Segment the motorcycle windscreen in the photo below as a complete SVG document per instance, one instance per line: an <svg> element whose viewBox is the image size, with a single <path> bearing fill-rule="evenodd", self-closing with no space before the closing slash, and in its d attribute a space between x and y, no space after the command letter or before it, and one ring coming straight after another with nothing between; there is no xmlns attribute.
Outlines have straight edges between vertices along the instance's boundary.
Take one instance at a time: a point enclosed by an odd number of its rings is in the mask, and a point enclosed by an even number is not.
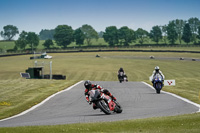
<svg viewBox="0 0 200 133"><path fill-rule="evenodd" d="M100 96L100 92L97 90L93 90L89 91L89 93L91 102L92 101L97 100Z"/></svg>

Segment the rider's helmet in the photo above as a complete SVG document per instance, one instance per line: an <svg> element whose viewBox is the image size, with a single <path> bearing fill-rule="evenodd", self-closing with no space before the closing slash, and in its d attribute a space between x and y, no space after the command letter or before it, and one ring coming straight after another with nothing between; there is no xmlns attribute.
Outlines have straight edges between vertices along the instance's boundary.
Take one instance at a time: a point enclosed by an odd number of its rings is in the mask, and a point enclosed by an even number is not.
<svg viewBox="0 0 200 133"><path fill-rule="evenodd" d="M160 71L159 70L159 66L156 66L155 69L156 72Z"/></svg>
<svg viewBox="0 0 200 133"><path fill-rule="evenodd" d="M123 71L123 68L121 66L120 71Z"/></svg>
<svg viewBox="0 0 200 133"><path fill-rule="evenodd" d="M90 89L92 84L90 81L91 80L86 80L88 81L85 81L84 85L86 89Z"/></svg>

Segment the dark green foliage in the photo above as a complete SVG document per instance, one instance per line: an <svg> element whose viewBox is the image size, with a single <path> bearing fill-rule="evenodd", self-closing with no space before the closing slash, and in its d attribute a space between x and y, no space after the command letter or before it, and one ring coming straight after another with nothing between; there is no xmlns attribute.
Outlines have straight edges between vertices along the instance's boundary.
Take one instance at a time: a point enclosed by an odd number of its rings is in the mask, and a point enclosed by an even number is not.
<svg viewBox="0 0 200 133"><path fill-rule="evenodd" d="M39 34L40 41L41 40L45 40L49 39L53 40L54 38L53 37L55 33L55 30L53 29L49 30L45 29L44 30L42 29Z"/></svg>
<svg viewBox="0 0 200 133"><path fill-rule="evenodd" d="M163 37L163 41L164 41L166 45L167 43L167 26L165 25L163 26L161 26L162 33Z"/></svg>
<svg viewBox="0 0 200 133"><path fill-rule="evenodd" d="M18 28L16 26L10 25L5 26L3 27L4 31L5 32L1 31L1 35L4 39L9 41L13 39L13 37L17 34L19 34Z"/></svg>
<svg viewBox="0 0 200 133"><path fill-rule="evenodd" d="M69 45L72 41L73 43L74 38L73 37L73 30L71 26L65 25L58 25L55 30L54 38L58 46L62 46L62 47L66 48L68 44Z"/></svg>
<svg viewBox="0 0 200 133"><path fill-rule="evenodd" d="M182 38L187 44L191 42L192 36L192 34L191 29L189 24L187 24L189 23L185 24L183 31L183 35Z"/></svg>
<svg viewBox="0 0 200 133"><path fill-rule="evenodd" d="M170 22L167 27L167 33L168 37L167 37L169 41L171 44L175 44L176 39L177 41L178 35L176 31L175 26L176 26L174 22Z"/></svg>
<svg viewBox="0 0 200 133"><path fill-rule="evenodd" d="M188 20L189 26L190 24L191 31L192 33L196 33L198 29L198 28L200 25L200 20L197 18L191 18Z"/></svg>
<svg viewBox="0 0 200 133"><path fill-rule="evenodd" d="M133 42L136 38L135 39L135 34L133 30L128 28L127 26L123 26L125 27L121 27L119 30L118 34L120 41L121 44L124 44L124 46L129 46L129 43Z"/></svg>
<svg viewBox="0 0 200 133"><path fill-rule="evenodd" d="M36 48L39 44L39 38L37 34L33 32L28 32L27 37L26 38L27 42L32 49L32 53L33 52L33 48Z"/></svg>
<svg viewBox="0 0 200 133"><path fill-rule="evenodd" d="M114 46L114 45L119 43L118 36L118 30L116 26L109 26L111 27L107 27L104 34L103 35L104 40L110 45L108 46Z"/></svg>
<svg viewBox="0 0 200 133"><path fill-rule="evenodd" d="M145 39L146 38L147 38L149 33L145 30L141 28L138 28L136 32L135 31L136 35L136 38L139 39L139 43L142 44L144 43Z"/></svg>
<svg viewBox="0 0 200 133"><path fill-rule="evenodd" d="M25 50L25 49L28 43L31 48L33 53L33 49L37 47L39 44L39 38L37 34L33 32L28 32L28 33L24 31L23 30L19 37L17 41L15 41L15 50L19 48Z"/></svg>
<svg viewBox="0 0 200 133"><path fill-rule="evenodd" d="M159 42L162 38L162 32L160 27L158 26L154 26L150 32L150 37L152 40L158 44Z"/></svg>
<svg viewBox="0 0 200 133"><path fill-rule="evenodd" d="M13 49L17 50L19 48L25 50L25 49L27 45L27 38L26 40L27 36L28 33L24 31L22 31L22 32L19 36L18 40L16 41L15 42L15 48Z"/></svg>
<svg viewBox="0 0 200 133"><path fill-rule="evenodd" d="M96 38L94 39L98 39L98 33L94 30L92 26L86 24L82 26L81 29L85 36L86 41L88 45L91 45L91 39Z"/></svg>
<svg viewBox="0 0 200 133"><path fill-rule="evenodd" d="M105 32L101 31L97 33L94 28L87 24L81 26L83 27L77 28L74 32L71 26L65 25L59 25L54 29L49 30L47 29L42 29L40 32L38 37L42 40L49 40L47 39L55 40L57 49L62 47L65 48L69 45L69 47L75 47L75 44L81 46L82 44L85 48L86 43L89 47L92 46L107 46L108 44L112 47L120 44L121 46L138 45L149 45L147 46L153 45L154 47L155 43L154 42L162 44L160 45L165 45L168 43L172 45L177 44L181 45L183 39L187 44L192 42L195 44L199 43L200 35L200 22L198 18L190 18L188 21L179 19L171 20L168 25L158 26L152 26L151 34L141 28L138 28L137 31L130 29L126 26L124 26L119 29L115 26L106 27ZM37 37L34 44L27 40L28 32L25 38L23 34L21 34L16 42L15 40L15 50L19 49L26 50L28 42L32 49L38 46L37 43ZM7 41L12 40L15 35L19 33L18 28L12 25L8 25L3 27L5 31L1 31L0 35ZM183 38L183 27L185 26L185 22L189 24L191 31L192 37L187 35ZM184 34L189 34L186 30ZM6 46L7 48L10 47L11 49L14 47ZM39 47L41 49L44 47ZM150 37L152 40L151 42ZM96 43L95 41L96 38ZM162 38L162 43L161 41ZM57 46L62 46L58 47ZM29 38L30 41L30 37Z"/></svg>
<svg viewBox="0 0 200 133"><path fill-rule="evenodd" d="M53 41L51 39L47 39L49 40L46 40L43 44L44 47L49 49L50 47L54 45Z"/></svg>
<svg viewBox="0 0 200 133"><path fill-rule="evenodd" d="M181 44L182 40L183 29L186 22L182 20L177 19L173 21L175 24L175 28L178 35L178 39L180 44Z"/></svg>
<svg viewBox="0 0 200 133"><path fill-rule="evenodd" d="M198 37L200 40L200 25L198 28Z"/></svg>
<svg viewBox="0 0 200 133"><path fill-rule="evenodd" d="M80 46L84 44L85 36L81 29L82 28L79 28L75 30L74 33L74 39L76 43L76 44Z"/></svg>
<svg viewBox="0 0 200 133"><path fill-rule="evenodd" d="M192 40L191 40L195 45L197 41L197 34L198 28L200 25L200 20L197 18L190 18L188 21L189 24L191 29L192 35Z"/></svg>

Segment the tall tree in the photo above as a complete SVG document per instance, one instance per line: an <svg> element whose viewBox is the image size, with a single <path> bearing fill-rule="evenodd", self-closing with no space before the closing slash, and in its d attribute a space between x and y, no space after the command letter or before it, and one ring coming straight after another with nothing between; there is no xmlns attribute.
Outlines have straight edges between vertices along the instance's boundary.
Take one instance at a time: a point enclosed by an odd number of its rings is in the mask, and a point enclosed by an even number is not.
<svg viewBox="0 0 200 133"><path fill-rule="evenodd" d="M132 42L136 39L135 34L133 30L128 28L127 26L124 26L120 28L118 34L120 41L120 43L124 44L124 46L129 46L129 42L130 44Z"/></svg>
<svg viewBox="0 0 200 133"><path fill-rule="evenodd" d="M40 41L41 40L45 40L49 39L53 40L54 38L53 37L55 33L55 29L47 30L49 29L42 29L39 34Z"/></svg>
<svg viewBox="0 0 200 133"><path fill-rule="evenodd" d="M5 26L3 27L4 31L1 31L1 35L4 39L9 41L13 39L13 37L17 34L19 34L18 28L16 26L10 25Z"/></svg>
<svg viewBox="0 0 200 133"><path fill-rule="evenodd" d="M75 30L74 33L74 39L76 43L76 44L80 46L84 44L85 36L81 29L82 28L79 28Z"/></svg>
<svg viewBox="0 0 200 133"><path fill-rule="evenodd" d="M160 27L159 26L155 26L151 28L153 29L150 31L150 38L158 44L159 42L162 38L162 32Z"/></svg>
<svg viewBox="0 0 200 133"><path fill-rule="evenodd" d="M141 28L138 28L135 33L136 34L136 38L139 39L139 43L142 44L143 44L149 33L145 30Z"/></svg>
<svg viewBox="0 0 200 133"><path fill-rule="evenodd" d="M16 50L18 48L25 50L26 47L28 42L27 41L27 37L28 33L24 31L23 30L19 36L18 40L16 41L15 42L15 46Z"/></svg>
<svg viewBox="0 0 200 133"><path fill-rule="evenodd" d="M39 44L39 39L38 35L34 32L28 32L27 37L26 38L27 42L31 48L32 49L32 53L33 53L33 49L37 47Z"/></svg>
<svg viewBox="0 0 200 133"><path fill-rule="evenodd" d="M190 26L188 23L186 23L183 30L183 34L182 38L187 44L191 42L192 36L192 34Z"/></svg>
<svg viewBox="0 0 200 133"><path fill-rule="evenodd" d="M44 47L48 49L55 44L53 42L51 39L49 39L45 40L45 42L43 44Z"/></svg>
<svg viewBox="0 0 200 133"><path fill-rule="evenodd" d="M163 38L163 40L165 43L166 45L167 43L167 26L165 25L161 27L162 34Z"/></svg>
<svg viewBox="0 0 200 133"><path fill-rule="evenodd" d="M183 29L184 27L186 22L185 21L180 19L176 19L176 20L171 21L174 22L176 31L178 35L178 38L180 45L182 41Z"/></svg>
<svg viewBox="0 0 200 133"><path fill-rule="evenodd" d="M82 25L81 29L85 36L86 41L88 45L91 45L91 39L94 39L92 38L97 39L98 39L98 33L94 30L92 26L85 24L86 25Z"/></svg>
<svg viewBox="0 0 200 133"><path fill-rule="evenodd" d="M195 45L197 39L197 35L198 27L200 26L200 22L198 18L190 18L188 21L189 24L191 29L192 35L192 40Z"/></svg>
<svg viewBox="0 0 200 133"><path fill-rule="evenodd" d="M103 35L104 40L110 45L108 46L114 46L114 45L119 43L118 36L118 30L116 26L109 26L111 27L106 27L105 32Z"/></svg>
<svg viewBox="0 0 200 133"><path fill-rule="evenodd" d="M65 25L58 25L55 29L55 31L54 38L58 46L62 46L62 47L66 48L68 44L69 45L74 39L73 36L73 32L74 32L71 26Z"/></svg>
<svg viewBox="0 0 200 133"><path fill-rule="evenodd" d="M200 40L200 25L198 28L198 37Z"/></svg>
<svg viewBox="0 0 200 133"><path fill-rule="evenodd" d="M174 26L176 26L174 22L169 22L168 26L167 27L167 31L168 39L171 44L175 44L176 39L177 41L178 35L176 31L176 27Z"/></svg>

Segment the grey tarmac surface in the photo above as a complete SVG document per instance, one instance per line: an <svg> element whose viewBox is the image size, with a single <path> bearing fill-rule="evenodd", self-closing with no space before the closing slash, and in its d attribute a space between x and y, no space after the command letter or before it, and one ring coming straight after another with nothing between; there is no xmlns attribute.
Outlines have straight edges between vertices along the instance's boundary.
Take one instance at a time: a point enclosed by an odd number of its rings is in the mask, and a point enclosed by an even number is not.
<svg viewBox="0 0 200 133"><path fill-rule="evenodd" d="M13 118L6 120L0 121L0 127L30 126L37 125L54 125L76 123L101 122L108 121L115 121L133 119L139 119L152 117L171 116L183 114L187 114L197 112L199 108L182 100L168 94L161 92L161 94L156 94L155 90L151 89L150 87L145 84L141 82L132 82L120 83L116 81L96 81L92 83L96 83L110 90L110 91L117 99L123 108L123 112L120 114L116 114L106 115L98 109L93 111L92 105L90 105L86 102L84 94L84 87L82 82L68 91L63 92L51 98L46 102L40 106L29 112L23 115Z"/></svg>

